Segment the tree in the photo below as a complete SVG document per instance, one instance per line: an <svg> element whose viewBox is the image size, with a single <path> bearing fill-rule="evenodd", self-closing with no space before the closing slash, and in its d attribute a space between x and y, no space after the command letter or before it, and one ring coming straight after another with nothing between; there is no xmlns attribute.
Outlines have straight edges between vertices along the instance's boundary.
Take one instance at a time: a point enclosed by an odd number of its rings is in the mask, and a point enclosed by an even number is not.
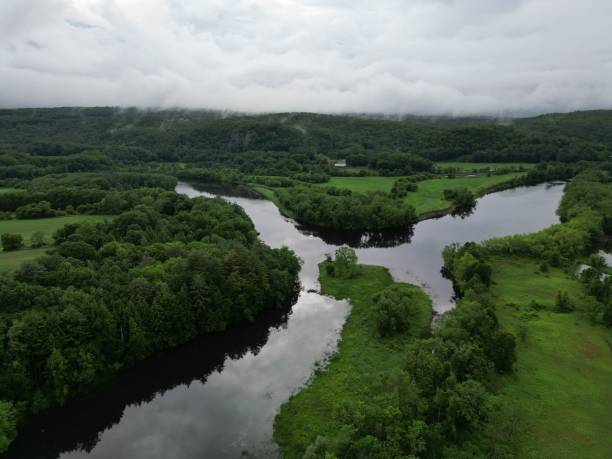
<svg viewBox="0 0 612 459"><path fill-rule="evenodd" d="M373 310L374 318L378 332L380 336L388 336L408 330L411 324L418 315L419 311L419 306L418 301L415 297L414 290L404 285L392 285L373 297L373 301L374 305Z"/></svg>
<svg viewBox="0 0 612 459"><path fill-rule="evenodd" d="M456 434L463 431L472 431L481 425L486 420L488 395L486 390L479 382L472 380L468 380L454 386L450 392L448 400L448 414L449 426L452 432Z"/></svg>
<svg viewBox="0 0 612 459"><path fill-rule="evenodd" d="M558 291L557 294L555 306L555 311L560 312L571 312L574 308L569 297L568 293L564 291Z"/></svg>
<svg viewBox="0 0 612 459"><path fill-rule="evenodd" d="M30 239L30 246L33 248L37 248L44 247L46 244L45 237L44 233L40 232L36 232L34 233L33 233Z"/></svg>
<svg viewBox="0 0 612 459"><path fill-rule="evenodd" d="M0 453L7 451L8 447L15 437L17 432L16 427L16 414L12 403L0 399Z"/></svg>
<svg viewBox="0 0 612 459"><path fill-rule="evenodd" d="M514 336L507 332L500 330L496 330L491 339L491 343L489 346L491 358L497 371L501 373L506 372L511 372L513 365L516 360L516 354L515 350L516 346L516 341Z"/></svg>
<svg viewBox="0 0 612 459"><path fill-rule="evenodd" d="M21 249L23 246L23 238L21 234L11 233L2 233L1 238L2 246L4 251L13 251Z"/></svg>
<svg viewBox="0 0 612 459"><path fill-rule="evenodd" d="M335 254L334 269L334 273L335 277L348 278L356 277L359 273L358 258L354 250L347 246L342 246L336 250Z"/></svg>

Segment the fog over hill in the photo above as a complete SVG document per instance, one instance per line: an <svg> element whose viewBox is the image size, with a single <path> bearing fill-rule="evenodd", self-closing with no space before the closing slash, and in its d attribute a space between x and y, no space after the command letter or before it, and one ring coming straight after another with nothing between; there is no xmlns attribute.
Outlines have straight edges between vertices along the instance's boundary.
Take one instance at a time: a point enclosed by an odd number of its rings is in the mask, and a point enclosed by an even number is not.
<svg viewBox="0 0 612 459"><path fill-rule="evenodd" d="M6 0L0 3L0 104L1 108L47 106L117 106L205 108L247 112L306 111L328 113L373 113L435 115L486 115L500 117L612 107L612 3L608 0L577 1L573 0L385 0L376 2L361 0L217 0L204 2L193 0Z"/></svg>

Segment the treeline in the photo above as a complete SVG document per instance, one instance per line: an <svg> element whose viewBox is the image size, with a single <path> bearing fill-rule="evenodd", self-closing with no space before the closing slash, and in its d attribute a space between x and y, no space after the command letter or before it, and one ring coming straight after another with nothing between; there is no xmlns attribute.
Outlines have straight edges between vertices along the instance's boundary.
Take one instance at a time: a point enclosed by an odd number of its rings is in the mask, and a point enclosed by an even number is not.
<svg viewBox="0 0 612 459"><path fill-rule="evenodd" d="M299 261L289 249L271 249L260 242L252 224L241 208L219 199L188 198L171 191L157 190L108 222L65 225L53 235L54 243L47 255L23 264L14 274L4 274L0 282L0 442L4 449L15 434L18 421L50 407L63 405L69 399L86 393L121 369L157 351L183 343L200 334L224 329L236 321L252 319L265 308L286 306L295 295ZM119 199L129 201L132 193L142 193L143 189L116 192Z"/></svg>
<svg viewBox="0 0 612 459"><path fill-rule="evenodd" d="M118 172L111 173L90 173L51 175L24 182L15 182L15 186L21 186L25 188L0 193L0 212L4 218L42 218L75 213L102 214L117 214L133 207L137 204L154 198L163 192L174 188L177 180L171 176L159 174Z"/></svg>
<svg viewBox="0 0 612 459"><path fill-rule="evenodd" d="M219 113L196 111L144 111L107 108L83 109L0 110L0 177L30 178L48 173L101 170L116 164L135 166L174 162L184 162L203 168L218 167L234 169L250 175L287 175L291 173L345 173L330 166L330 159L348 159L349 165L366 166L382 174L405 174L411 171L429 170L428 160L453 160L483 162L525 162L556 161L571 163L581 160L608 160L612 151L612 143L599 129L612 123L612 112L586 112L580 115L558 115L549 130L542 119L519 120L502 126L490 120L467 119L458 123L436 122L425 123L412 119L398 121L301 113L251 116L223 116Z"/></svg>
<svg viewBox="0 0 612 459"><path fill-rule="evenodd" d="M409 226L416 222L416 214L413 206L392 198L388 193L380 192L356 193L346 189L340 189L333 187L299 186L279 189L275 191L280 207L283 211L300 222L328 228L356 230L370 230L399 228Z"/></svg>
<svg viewBox="0 0 612 459"><path fill-rule="evenodd" d="M409 175L421 172L431 172L434 167L433 162L421 156L405 152L392 151L388 150L377 150L367 151L362 147L355 146L338 153L345 159L348 166L357 167L367 167L378 172L382 175L392 176Z"/></svg>
<svg viewBox="0 0 612 459"><path fill-rule="evenodd" d="M89 152L66 156L41 156L9 153L0 153L0 180L12 178L25 179L30 179L50 174L108 170L112 168L113 162L108 156L98 152Z"/></svg>
<svg viewBox="0 0 612 459"><path fill-rule="evenodd" d="M602 169L587 169L577 175L566 187L558 212L563 223L555 225L536 233L524 235L516 235L499 238L494 238L484 242L483 246L488 252L496 254L526 256L547 260L550 265L558 267L568 266L581 256L587 255L592 249L595 242L605 234L610 235L612 230L610 223L612 204L612 186L610 186L610 172Z"/></svg>

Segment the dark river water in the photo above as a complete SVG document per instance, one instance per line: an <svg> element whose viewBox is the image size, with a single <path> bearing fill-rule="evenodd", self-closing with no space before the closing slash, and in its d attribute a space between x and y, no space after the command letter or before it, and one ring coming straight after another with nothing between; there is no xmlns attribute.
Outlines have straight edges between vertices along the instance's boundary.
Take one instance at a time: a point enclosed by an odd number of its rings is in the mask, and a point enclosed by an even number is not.
<svg viewBox="0 0 612 459"><path fill-rule="evenodd" d="M296 303L287 310L263 313L254 323L239 324L222 333L213 334L155 356L125 372L114 382L91 397L38 417L22 431L6 458L39 458L186 459L252 457L276 457L278 453L272 438L273 419L279 407L294 392L307 383L316 365L321 365L334 350L350 305L318 294L317 264L343 243L356 247L360 263L387 266L395 279L423 285L432 298L436 311L444 312L453 306L452 284L440 274L442 247L452 242L480 241L491 237L536 231L559 221L555 212L562 194L563 184L549 184L498 192L480 199L474 212L465 218L448 216L419 223L412 229L398 232L361 234L326 231L303 227L282 216L270 201L232 197L226 198L242 206L253 221L262 240L272 247L289 246L305 261L300 276L302 290ZM179 184L176 191L192 196L207 195L186 184Z"/></svg>

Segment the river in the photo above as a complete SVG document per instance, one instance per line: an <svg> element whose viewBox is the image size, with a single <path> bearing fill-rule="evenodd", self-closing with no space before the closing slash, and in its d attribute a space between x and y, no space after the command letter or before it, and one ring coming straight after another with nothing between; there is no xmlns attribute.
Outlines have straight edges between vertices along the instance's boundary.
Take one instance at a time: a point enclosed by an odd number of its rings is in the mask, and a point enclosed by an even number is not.
<svg viewBox="0 0 612 459"><path fill-rule="evenodd" d="M475 211L465 218L449 216L419 222L412 230L365 234L328 231L301 226L281 215L270 201L235 197L225 198L242 206L253 221L261 239L272 247L288 246L305 261L300 274L302 290L296 303L286 311L266 312L253 323L239 324L222 333L212 334L148 359L122 374L116 381L90 397L36 418L22 431L7 457L15 458L194 459L199 458L273 457L279 454L272 438L274 416L283 402L307 382L314 369L333 353L350 305L318 294L317 264L344 242L355 247L361 263L381 265L388 268L396 280L412 282L423 286L432 298L435 310L441 314L453 306L452 284L440 274L442 247L452 242L479 241L497 236L536 231L558 222L555 212L562 194L563 184L544 184L494 193L479 199ZM209 195L181 182L176 191L192 196Z"/></svg>

